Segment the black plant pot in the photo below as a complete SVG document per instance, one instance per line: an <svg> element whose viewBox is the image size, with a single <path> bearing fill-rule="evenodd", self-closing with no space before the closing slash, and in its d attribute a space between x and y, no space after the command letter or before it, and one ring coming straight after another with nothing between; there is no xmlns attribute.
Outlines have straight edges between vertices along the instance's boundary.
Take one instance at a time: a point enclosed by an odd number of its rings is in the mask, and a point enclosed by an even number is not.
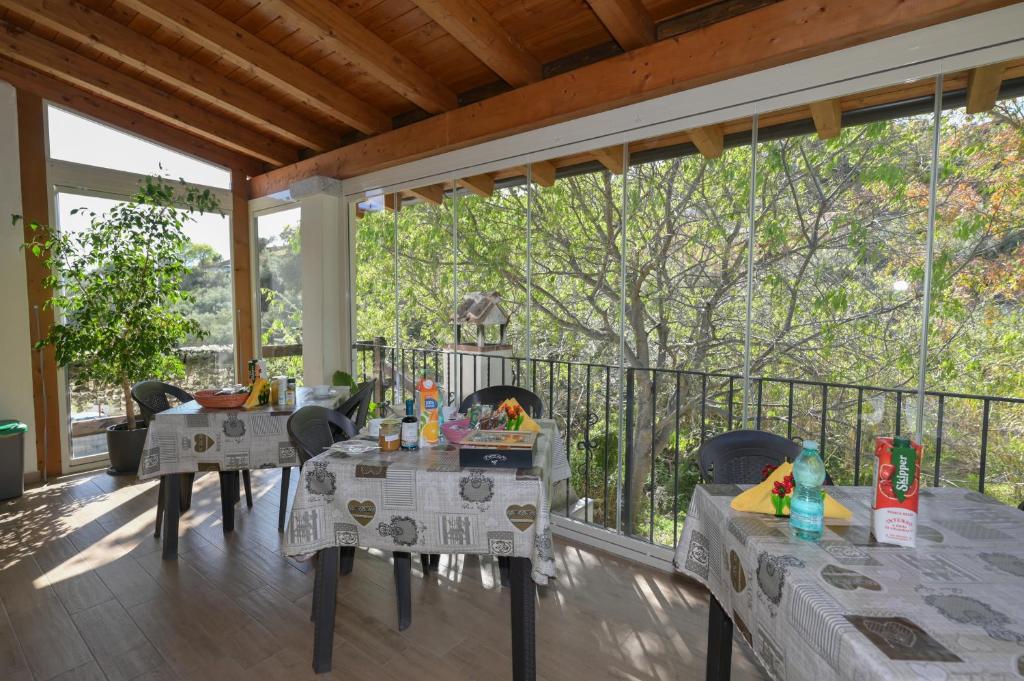
<svg viewBox="0 0 1024 681"><path fill-rule="evenodd" d="M110 475L125 475L134 474L138 471L147 433L146 423L140 420L135 430L128 430L126 423L114 425L107 428L106 435L111 466L107 471Z"/></svg>

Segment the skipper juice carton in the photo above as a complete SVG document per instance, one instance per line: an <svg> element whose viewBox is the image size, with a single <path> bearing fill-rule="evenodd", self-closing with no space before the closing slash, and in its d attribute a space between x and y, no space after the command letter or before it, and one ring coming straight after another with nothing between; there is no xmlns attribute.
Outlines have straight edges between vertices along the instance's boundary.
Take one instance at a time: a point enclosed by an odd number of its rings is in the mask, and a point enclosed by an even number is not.
<svg viewBox="0 0 1024 681"><path fill-rule="evenodd" d="M877 542L911 547L915 546L919 502L920 472L923 455L923 447L907 438L876 437L873 499L872 508L872 532Z"/></svg>

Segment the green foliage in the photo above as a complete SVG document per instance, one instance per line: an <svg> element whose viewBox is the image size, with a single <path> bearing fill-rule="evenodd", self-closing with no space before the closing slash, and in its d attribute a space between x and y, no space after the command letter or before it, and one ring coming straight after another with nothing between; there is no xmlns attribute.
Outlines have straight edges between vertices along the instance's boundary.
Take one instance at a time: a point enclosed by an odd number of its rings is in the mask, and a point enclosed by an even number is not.
<svg viewBox="0 0 1024 681"><path fill-rule="evenodd" d="M199 322L182 311L195 299L182 288L189 273L190 246L182 228L195 214L217 210L218 203L208 190L199 190L182 182L179 188L160 178L148 178L133 198L103 214L89 213L89 228L80 232L57 233L44 226L32 223L33 239L24 246L43 261L49 272L42 284L55 292L46 305L59 311L62 318L36 346L53 345L59 366L76 365L79 379L120 386L130 429L136 426L130 391L131 384L144 378L174 375L182 370L181 362L172 352L185 338L200 338L205 334Z"/></svg>

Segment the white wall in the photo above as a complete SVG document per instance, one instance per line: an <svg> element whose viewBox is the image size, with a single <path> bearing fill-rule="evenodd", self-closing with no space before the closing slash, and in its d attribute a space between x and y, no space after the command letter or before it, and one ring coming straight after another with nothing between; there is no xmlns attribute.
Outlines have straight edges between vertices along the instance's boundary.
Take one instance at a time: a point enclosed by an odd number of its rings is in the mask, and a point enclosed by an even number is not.
<svg viewBox="0 0 1024 681"><path fill-rule="evenodd" d="M37 471L33 412L30 334L30 317L27 302L27 286L24 254L20 247L23 241L22 227L11 226L10 214L21 214L21 194L18 152L16 99L15 88L0 81L0 293L0 367L0 418L15 418L27 423L30 429L25 438L25 472Z"/></svg>

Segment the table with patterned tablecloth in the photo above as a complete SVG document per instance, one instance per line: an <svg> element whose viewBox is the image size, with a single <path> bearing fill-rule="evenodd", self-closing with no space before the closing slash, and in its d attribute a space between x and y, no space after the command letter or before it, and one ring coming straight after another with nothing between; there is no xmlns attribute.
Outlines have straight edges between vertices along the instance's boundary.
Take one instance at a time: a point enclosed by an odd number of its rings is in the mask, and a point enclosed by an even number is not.
<svg viewBox="0 0 1024 681"><path fill-rule="evenodd" d="M712 593L709 633L709 678L728 678L732 624L737 629L772 678L794 681L829 678L856 681L903 679L1019 679L1024 677L1024 513L979 493L955 488L922 489L916 548L905 548L873 542L869 530L871 494L870 487L832 487L828 492L853 512L852 521L826 520L826 532L818 543L794 539L784 518L732 511L730 501L742 488L735 485L701 485L695 490L675 559L679 571L702 582ZM717 625L715 608L721 608Z"/></svg>
<svg viewBox="0 0 1024 681"><path fill-rule="evenodd" d="M398 560L408 561L409 552L424 554L458 553L495 555L509 564L511 595L514 678L531 678L535 668L534 641L534 583L544 584L555 575L549 505L551 482L565 468L565 446L553 420L539 419L541 428L532 468L461 469L457 449L451 446L425 447L415 451L382 452L367 441L358 439L338 444L306 462L285 533L283 553L304 558L319 551L315 603L314 669L324 671L330 670L339 551L361 547L396 552L396 580L399 576Z"/></svg>

